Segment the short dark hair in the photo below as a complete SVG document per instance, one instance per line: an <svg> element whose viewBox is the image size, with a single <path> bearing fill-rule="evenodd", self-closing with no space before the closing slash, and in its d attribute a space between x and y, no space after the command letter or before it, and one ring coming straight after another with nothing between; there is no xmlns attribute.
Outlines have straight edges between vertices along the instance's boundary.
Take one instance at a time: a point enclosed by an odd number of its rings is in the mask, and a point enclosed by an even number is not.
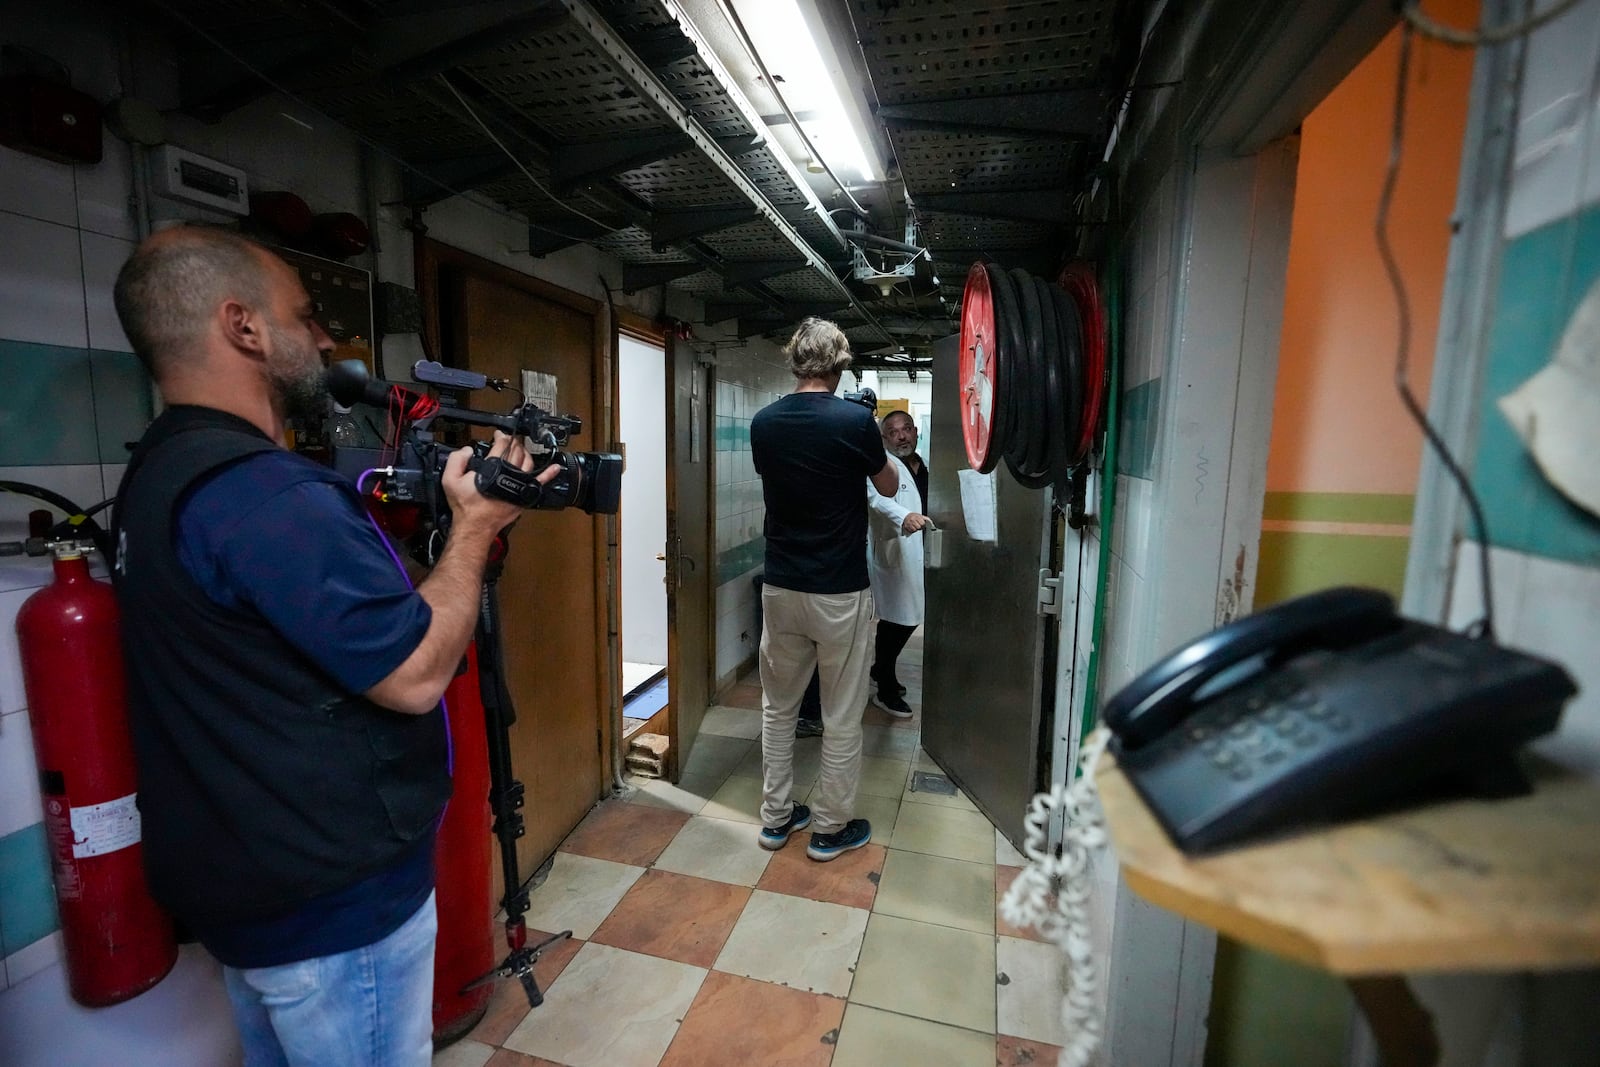
<svg viewBox="0 0 1600 1067"><path fill-rule="evenodd" d="M915 421L913 416L908 412L902 409L894 409L883 416L880 422L883 427L887 428L889 420L897 416L904 417L915 429Z"/></svg>
<svg viewBox="0 0 1600 1067"><path fill-rule="evenodd" d="M268 280L264 257L269 252L256 242L227 231L211 227L187 226L180 232L165 231L140 246L120 270L113 292L117 314L133 350L155 378L175 361L185 357L204 334L209 316L221 301L232 298L259 309L268 303Z"/></svg>

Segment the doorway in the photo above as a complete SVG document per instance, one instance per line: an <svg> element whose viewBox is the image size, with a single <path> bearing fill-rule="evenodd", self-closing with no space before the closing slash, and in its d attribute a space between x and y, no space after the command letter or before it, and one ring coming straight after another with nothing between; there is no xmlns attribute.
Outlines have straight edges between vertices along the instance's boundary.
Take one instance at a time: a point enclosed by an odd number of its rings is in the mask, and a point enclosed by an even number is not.
<svg viewBox="0 0 1600 1067"><path fill-rule="evenodd" d="M515 715L509 734L512 770L525 789L526 831L515 846L521 876L531 877L600 797L611 780L614 728L607 639L606 590L610 565L605 518L570 508L524 514L510 535L498 592L505 673ZM555 388L555 409L582 418L582 430L567 446L575 450L601 450L611 441L608 370L599 302L430 240L418 242L418 288L428 312L429 347L450 364L522 385L524 370L548 376L541 385ZM508 403L488 393L470 397L471 406L503 410ZM504 893L501 868L494 866L492 892L497 901Z"/></svg>
<svg viewBox="0 0 1600 1067"><path fill-rule="evenodd" d="M668 677L668 591L666 587L667 507L667 441L666 356L664 345L622 334L618 347L618 425L625 452L620 521L621 617L624 737L632 735L668 705L670 684Z"/></svg>

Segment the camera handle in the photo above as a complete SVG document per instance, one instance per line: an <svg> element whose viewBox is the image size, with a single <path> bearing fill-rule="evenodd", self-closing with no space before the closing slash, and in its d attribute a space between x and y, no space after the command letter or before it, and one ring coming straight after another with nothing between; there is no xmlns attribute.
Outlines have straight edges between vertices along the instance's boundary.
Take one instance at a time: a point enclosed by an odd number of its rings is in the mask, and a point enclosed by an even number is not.
<svg viewBox="0 0 1600 1067"><path fill-rule="evenodd" d="M515 843L526 832L521 811L525 801L524 785L516 779L512 765L509 730L516 717L505 675L497 585L504 568L504 551L487 564L481 590L478 621L475 628L481 697L485 715L491 784L489 800L494 819L492 830L499 843L506 892L501 902L506 915L505 933L509 954L499 966L464 985L461 993L504 978L517 978L524 988L530 1008L539 1006L545 1000L532 970L545 949L571 936L571 929L554 934L533 945L528 945L524 917L529 905L530 886L521 879Z"/></svg>

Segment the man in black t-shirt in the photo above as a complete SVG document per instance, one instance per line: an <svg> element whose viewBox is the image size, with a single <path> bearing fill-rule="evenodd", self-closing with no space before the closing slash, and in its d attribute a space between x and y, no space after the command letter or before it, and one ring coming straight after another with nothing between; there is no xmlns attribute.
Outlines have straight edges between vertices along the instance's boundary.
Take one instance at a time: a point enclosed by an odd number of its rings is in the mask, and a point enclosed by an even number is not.
<svg viewBox="0 0 1600 1067"><path fill-rule="evenodd" d="M766 544L760 669L763 693L763 789L761 846L781 849L791 833L811 825L812 811L792 799L794 737L798 707L814 668L819 674L824 725L821 777L814 798L816 820L806 854L821 862L868 843L872 832L867 820L852 818L861 758L861 713L867 696L872 612L866 557L867 506L860 482L868 477L880 493L893 494L899 484L871 411L833 395L851 358L847 339L834 323L807 317L783 350L798 384L795 392L762 409L751 422L752 457L763 482Z"/></svg>

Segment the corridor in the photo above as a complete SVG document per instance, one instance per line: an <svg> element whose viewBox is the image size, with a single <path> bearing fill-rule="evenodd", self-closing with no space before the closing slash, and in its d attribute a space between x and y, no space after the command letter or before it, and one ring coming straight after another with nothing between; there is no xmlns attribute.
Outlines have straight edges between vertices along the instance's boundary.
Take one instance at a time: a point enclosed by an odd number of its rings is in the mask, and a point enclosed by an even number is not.
<svg viewBox="0 0 1600 1067"><path fill-rule="evenodd" d="M519 986L503 984L474 1032L435 1056L435 1067L768 1067L978 1066L1053 1063L1059 1048L1059 953L1035 934L1011 928L996 913L997 902L1024 861L966 798L911 789L913 772L939 770L920 748L922 639L919 632L903 654L900 675L917 716L899 721L870 705L864 713L865 749L857 814L873 824L873 843L823 865L806 859L804 831L775 853L757 847L760 782L759 683L752 673L710 711L680 784L633 778L627 795L601 802L562 845L547 881L532 894L529 931L573 930L573 938L548 953L537 970L547 1001L531 1013ZM800 739L796 751L796 783L808 794L819 769L820 739Z"/></svg>

